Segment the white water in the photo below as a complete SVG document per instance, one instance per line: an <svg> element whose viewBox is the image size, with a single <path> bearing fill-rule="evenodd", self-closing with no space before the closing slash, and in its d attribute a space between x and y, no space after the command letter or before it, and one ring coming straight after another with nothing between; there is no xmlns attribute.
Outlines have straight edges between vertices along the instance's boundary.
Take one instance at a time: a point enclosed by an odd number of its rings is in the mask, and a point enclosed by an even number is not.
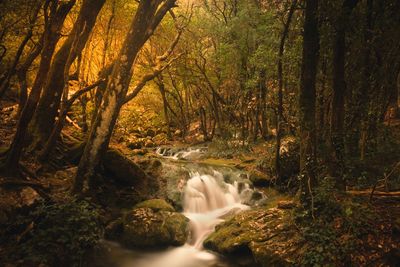
<svg viewBox="0 0 400 267"><path fill-rule="evenodd" d="M202 244L206 237L213 231L215 226L223 221L223 217L227 214L250 208L248 206L241 204L241 197L238 191L238 187L227 183L223 182L223 178L221 173L214 171L214 175L201 174L197 173L193 174L190 180L188 181L184 191L184 215L190 219L191 229L191 238L188 242L197 249L202 249Z"/></svg>
<svg viewBox="0 0 400 267"><path fill-rule="evenodd" d="M199 157L203 155L206 148L188 148L176 151L172 151L171 149L167 148L163 148L159 147L156 151L157 154L167 158L170 158L176 160L182 159L189 160L197 159Z"/></svg>
<svg viewBox="0 0 400 267"><path fill-rule="evenodd" d="M249 190L248 186L239 194L237 182L233 185L225 183L221 173L214 171L213 175L196 173L192 173L185 187L183 195L183 213L190 221L191 236L185 245L162 252L140 254L140 258L133 259L124 262L120 267L202 267L225 266L220 260L218 256L203 249L203 242L209 234L213 232L216 225L223 221L224 216L249 208L250 207L242 204L242 198L249 194L243 194Z"/></svg>

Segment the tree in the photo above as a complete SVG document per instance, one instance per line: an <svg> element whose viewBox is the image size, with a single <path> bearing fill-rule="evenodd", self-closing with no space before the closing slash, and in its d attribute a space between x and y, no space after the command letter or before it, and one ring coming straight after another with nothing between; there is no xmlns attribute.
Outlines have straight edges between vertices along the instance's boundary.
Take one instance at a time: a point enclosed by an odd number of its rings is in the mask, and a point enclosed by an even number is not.
<svg viewBox="0 0 400 267"><path fill-rule="evenodd" d="M276 179L279 180L281 175L280 156L281 143L282 133L282 124L281 126L283 115L283 85L284 81L283 72L283 59L285 47L285 43L288 35L292 18L297 4L297 0L293 0L288 13L287 18L284 24L279 46L278 58L278 62L277 66L278 70L278 102L276 124L276 140L275 161Z"/></svg>
<svg viewBox="0 0 400 267"><path fill-rule="evenodd" d="M316 75L318 62L319 46L318 11L318 0L306 0L304 28L301 79L299 96L299 100L300 152L300 169L302 193L302 201L305 206L313 208L313 188L316 182L315 171L316 152L315 115L316 93Z"/></svg>
<svg viewBox="0 0 400 267"><path fill-rule="evenodd" d="M57 0L48 0L45 4L45 28L43 46L39 68L33 85L26 104L23 109L17 126L17 130L10 147L0 168L3 171L11 175L15 175L19 174L19 163L27 131L28 125L33 115L49 70L52 56L55 50L57 44L61 36L60 32L67 15L75 3L74 0L59 3Z"/></svg>
<svg viewBox="0 0 400 267"><path fill-rule="evenodd" d="M91 32L95 24L97 17L105 2L105 0L84 0L80 9L78 17L68 37L54 57L48 76L49 77L38 105L32 125L35 137L35 142L38 140L41 145L47 140L50 135L52 129L57 115L63 93L65 77L69 70L71 65L84 48Z"/></svg>
<svg viewBox="0 0 400 267"><path fill-rule="evenodd" d="M29 19L29 24L27 32L24 38L19 46L14 59L10 68L7 72L5 78L1 80L0 91L0 98L2 97L5 92L9 87L11 78L16 74L17 66L19 62L25 48L28 43L32 37L33 35L33 29L39 16L39 13L42 7L42 5L41 1L38 1L34 7L30 18Z"/></svg>
<svg viewBox="0 0 400 267"><path fill-rule="evenodd" d="M334 23L334 28L335 32L334 36L333 55L333 73L332 77L333 81L332 92L332 103L330 121L330 144L332 166L331 167L331 173L336 179L337 183L337 187L344 190L345 188L345 182L343 177L344 167L344 134L345 106L346 84L345 78L346 46L346 27L347 27L350 14L357 4L358 0L345 0L342 5L340 12Z"/></svg>
<svg viewBox="0 0 400 267"><path fill-rule="evenodd" d="M113 129L127 93L132 75L133 75L132 66L137 55L142 47L153 33L167 12L175 6L175 0L157 0L153 1L140 1L136 13L117 59L113 66L112 72L110 77L104 94L102 103L92 126L90 134L77 170L74 187L74 192L78 193L82 191L85 180L89 180L89 186L93 188L96 184L94 177L95 171L103 155L107 150Z"/></svg>

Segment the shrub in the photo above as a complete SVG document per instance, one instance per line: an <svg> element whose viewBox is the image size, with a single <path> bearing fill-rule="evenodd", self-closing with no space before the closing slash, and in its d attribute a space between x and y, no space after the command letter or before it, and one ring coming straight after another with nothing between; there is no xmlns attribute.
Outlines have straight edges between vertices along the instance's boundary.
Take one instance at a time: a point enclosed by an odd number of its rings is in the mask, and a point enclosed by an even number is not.
<svg viewBox="0 0 400 267"><path fill-rule="evenodd" d="M100 223L98 210L86 201L73 200L66 203L41 203L32 213L34 219L33 228L29 236L22 245L20 251L24 255L20 255L26 261L32 263L43 263L52 266L60 265L63 266L80 266L84 265L84 257L98 245L100 239L103 235L103 229Z"/></svg>

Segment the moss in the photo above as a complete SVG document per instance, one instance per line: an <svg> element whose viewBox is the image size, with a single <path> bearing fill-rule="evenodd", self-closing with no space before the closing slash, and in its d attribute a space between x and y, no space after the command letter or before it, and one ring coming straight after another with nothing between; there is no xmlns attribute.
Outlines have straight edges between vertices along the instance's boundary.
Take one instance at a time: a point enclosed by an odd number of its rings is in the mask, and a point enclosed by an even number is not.
<svg viewBox="0 0 400 267"><path fill-rule="evenodd" d="M295 252L299 245L300 236L291 221L291 217L289 211L284 211L274 208L270 209L257 209L243 212L231 217L230 219L217 226L215 232L210 235L204 242L204 247L222 254L228 255L234 255L246 253L253 256L256 262L263 266L286 266L295 261L297 254Z"/></svg>
<svg viewBox="0 0 400 267"><path fill-rule="evenodd" d="M150 199L152 200L147 200L143 202L139 203L134 207L137 208L149 208L153 210L154 211L167 211L174 212L175 210L171 205L164 200L162 199Z"/></svg>
<svg viewBox="0 0 400 267"><path fill-rule="evenodd" d="M172 246L179 246L184 244L189 234L189 221L186 217L179 213L166 211L160 211L156 212L149 208L137 208L125 215L123 219L123 232L121 235L121 242L126 246L135 248L139 247L144 248L152 248Z"/></svg>
<svg viewBox="0 0 400 267"><path fill-rule="evenodd" d="M239 161L236 161L232 159L213 158L209 158L202 161L201 162L209 165L218 166L229 167L233 167L240 163Z"/></svg>

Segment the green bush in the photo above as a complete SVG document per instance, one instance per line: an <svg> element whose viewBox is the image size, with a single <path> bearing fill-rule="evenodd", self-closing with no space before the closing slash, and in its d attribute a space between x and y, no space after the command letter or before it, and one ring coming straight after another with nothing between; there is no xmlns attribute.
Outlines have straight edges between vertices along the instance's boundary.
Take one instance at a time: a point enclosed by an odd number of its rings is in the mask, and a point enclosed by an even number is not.
<svg viewBox="0 0 400 267"><path fill-rule="evenodd" d="M373 224L377 219L376 215L368 205L358 203L353 199L346 198L335 191L335 179L327 177L320 180L320 185L316 188L314 198L314 219L311 219L310 211L306 210L298 210L296 216L297 222L301 224L304 240L309 244L309 248L304 255L302 261L302 266L346 266L351 265L351 255L355 252L357 248L356 244L368 234L376 234L376 230Z"/></svg>
<svg viewBox="0 0 400 267"><path fill-rule="evenodd" d="M34 219L33 228L30 234L23 243L20 250L22 258L26 261L32 263L43 263L52 266L60 265L63 266L80 266L84 265L84 257L96 247L103 235L103 229L100 223L98 210L86 201L73 200L66 203L41 203L32 213Z"/></svg>

